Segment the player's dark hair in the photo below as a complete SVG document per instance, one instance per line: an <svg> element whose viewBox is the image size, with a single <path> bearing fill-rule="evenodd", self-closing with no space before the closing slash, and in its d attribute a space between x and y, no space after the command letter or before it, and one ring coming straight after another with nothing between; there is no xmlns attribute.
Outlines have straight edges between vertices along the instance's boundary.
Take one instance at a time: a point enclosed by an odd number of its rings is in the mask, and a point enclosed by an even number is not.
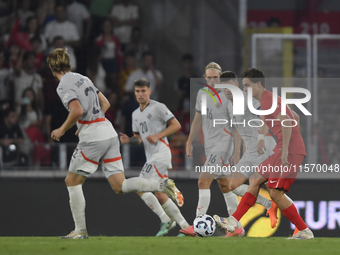
<svg viewBox="0 0 340 255"><path fill-rule="evenodd" d="M150 82L144 78L140 78L140 79L135 80L134 85L136 87L141 87L148 86L146 87L150 88Z"/></svg>
<svg viewBox="0 0 340 255"><path fill-rule="evenodd" d="M236 81L237 80L237 76L235 72L231 71L224 71L223 73L222 71L220 78L221 82L226 82L230 80Z"/></svg>
<svg viewBox="0 0 340 255"><path fill-rule="evenodd" d="M153 56L153 53L150 51L145 51L144 53L143 51L142 58L143 59L148 56Z"/></svg>
<svg viewBox="0 0 340 255"><path fill-rule="evenodd" d="M264 73L260 70L255 68L250 68L243 72L242 77L243 78L247 78L253 83L261 82L261 84L265 89L265 77Z"/></svg>
<svg viewBox="0 0 340 255"><path fill-rule="evenodd" d="M59 48L58 48L54 50L47 56L47 62L51 67L54 72L59 73L65 73L71 70L70 57L68 53L67 54L67 49Z"/></svg>

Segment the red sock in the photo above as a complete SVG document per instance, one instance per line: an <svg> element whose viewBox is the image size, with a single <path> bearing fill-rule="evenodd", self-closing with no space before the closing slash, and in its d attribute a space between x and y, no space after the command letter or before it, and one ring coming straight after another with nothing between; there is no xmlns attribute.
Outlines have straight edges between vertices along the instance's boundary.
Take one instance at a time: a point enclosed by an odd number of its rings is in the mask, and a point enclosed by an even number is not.
<svg viewBox="0 0 340 255"><path fill-rule="evenodd" d="M237 208L237 209L232 216L238 221L240 221L240 220L243 216L255 203L257 198L252 194L248 192L246 192L244 196L242 198L240 203Z"/></svg>
<svg viewBox="0 0 340 255"><path fill-rule="evenodd" d="M281 210L282 214L293 224L296 226L299 231L303 230L307 228L309 228L308 227L301 217L298 213L296 208L294 204L291 205L291 206L283 210Z"/></svg>

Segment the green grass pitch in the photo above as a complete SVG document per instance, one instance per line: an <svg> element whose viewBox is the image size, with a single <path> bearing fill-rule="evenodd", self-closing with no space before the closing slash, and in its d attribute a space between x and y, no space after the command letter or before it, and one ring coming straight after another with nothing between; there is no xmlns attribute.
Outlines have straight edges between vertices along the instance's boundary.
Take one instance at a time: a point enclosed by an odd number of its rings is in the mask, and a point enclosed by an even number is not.
<svg viewBox="0 0 340 255"><path fill-rule="evenodd" d="M110 237L102 236L96 237L92 236L87 240L62 240L57 237L0 237L0 255L29 254L36 255L41 254L48 255L60 254L85 255L120 254L124 255L131 254L170 255L188 254L186 255L202 254L209 255L218 254L225 255L234 254L239 255L244 254L257 255L255 254L267 255L265 254L278 255L282 254L286 255L335 254L340 254L340 238L317 238L313 240L286 240L286 238L252 238L248 237L242 238L231 238L227 239L222 237L200 238L184 237L180 238L176 237Z"/></svg>

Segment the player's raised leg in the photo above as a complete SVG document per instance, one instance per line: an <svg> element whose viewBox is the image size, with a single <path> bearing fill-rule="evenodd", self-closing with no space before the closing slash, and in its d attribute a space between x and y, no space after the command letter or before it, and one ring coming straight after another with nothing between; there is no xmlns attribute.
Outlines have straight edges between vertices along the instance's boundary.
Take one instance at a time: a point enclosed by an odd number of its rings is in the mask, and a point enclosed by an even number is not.
<svg viewBox="0 0 340 255"><path fill-rule="evenodd" d="M166 194L159 192L155 192L155 195L159 201L162 206L162 207L169 217L176 222L177 222L181 229L185 229L189 227L190 226L181 213L179 209L174 202L170 199L168 197Z"/></svg>

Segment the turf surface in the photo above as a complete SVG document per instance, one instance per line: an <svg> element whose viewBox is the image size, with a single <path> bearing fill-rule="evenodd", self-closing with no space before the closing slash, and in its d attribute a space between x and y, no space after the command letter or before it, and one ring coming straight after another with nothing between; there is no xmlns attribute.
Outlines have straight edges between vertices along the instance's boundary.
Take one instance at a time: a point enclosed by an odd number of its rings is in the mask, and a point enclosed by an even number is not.
<svg viewBox="0 0 340 255"><path fill-rule="evenodd" d="M217 254L234 254L238 255L243 254L249 254L253 255L258 254L264 255L268 254L275 255L292 255L297 254L301 255L320 254L340 254L340 238L317 238L313 240L286 240L286 238L232 238L228 239L221 237L201 238L183 237L181 238L175 237L105 237L107 236L95 237L91 236L89 240L62 240L56 237L0 237L0 255L11 254L30 254L34 255L41 254L70 254L75 255L79 254L83 255L122 254L137 254L164 255L169 254L174 255L185 254L189 255L200 254L210 255Z"/></svg>

